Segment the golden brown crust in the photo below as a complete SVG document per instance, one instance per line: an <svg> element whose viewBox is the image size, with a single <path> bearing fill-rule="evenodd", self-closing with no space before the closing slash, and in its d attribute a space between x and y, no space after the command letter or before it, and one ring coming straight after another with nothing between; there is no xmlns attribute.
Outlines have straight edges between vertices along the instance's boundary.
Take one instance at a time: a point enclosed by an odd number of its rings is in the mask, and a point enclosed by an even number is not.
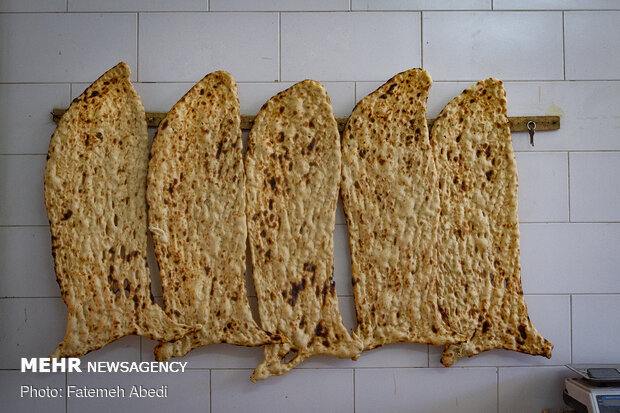
<svg viewBox="0 0 620 413"><path fill-rule="evenodd" d="M358 324L358 333L363 340L365 350L393 342L410 342L444 344L462 339L449 330L439 317L435 285L437 268L432 256L436 240L439 206L436 169L430 149L426 119L426 103L432 81L424 69L413 69L398 74L371 94L360 101L349 118L343 136L342 198L349 231L354 290Z"/></svg>
<svg viewBox="0 0 620 413"><path fill-rule="evenodd" d="M149 164L147 198L149 206L149 227L153 234L155 249L160 268L166 313L177 322L202 325L201 329L173 342L158 344L155 350L156 358L161 361L182 356L194 348L213 343L226 343L238 345L257 346L273 341L253 320L248 301L245 283L245 250L247 233L245 211L245 182L237 86L230 73L219 71L208 75L195 85L170 111L162 121L154 140Z"/></svg>
<svg viewBox="0 0 620 413"><path fill-rule="evenodd" d="M65 338L52 355L56 357L79 356L126 335L136 334L159 340L174 340L190 331L186 326L175 323L153 302L150 289L150 276L146 261L147 236L145 190L148 155L147 129L144 108L130 81L130 69L125 63L120 63L95 81L80 97L76 98L61 119L51 139L45 173L45 200L52 236L52 246L56 272L63 298L68 308L68 322Z"/></svg>
<svg viewBox="0 0 620 413"><path fill-rule="evenodd" d="M322 85L307 79L273 97L261 108L249 136L249 147L246 155L248 228L262 328L282 336L288 343L265 346L265 361L256 368L251 380L261 380L271 375L282 375L311 355L322 353L345 358L357 357L361 350L361 342L354 336L350 336L341 319L333 279L333 237L340 171L340 139L329 99ZM296 356L289 362L282 361L289 352L297 352Z"/></svg>
<svg viewBox="0 0 620 413"><path fill-rule="evenodd" d="M464 342L447 346L442 359L444 365L449 366L461 357L474 355L493 348L500 348L550 357L553 345L539 334L529 320L521 286L519 254L519 235L517 205L517 171L510 133L505 93L502 82L496 79L487 79L474 85L455 98L445 107L431 130L431 142L438 171L441 206L438 247L439 272L437 285L440 310L445 321L457 332L469 338Z"/></svg>

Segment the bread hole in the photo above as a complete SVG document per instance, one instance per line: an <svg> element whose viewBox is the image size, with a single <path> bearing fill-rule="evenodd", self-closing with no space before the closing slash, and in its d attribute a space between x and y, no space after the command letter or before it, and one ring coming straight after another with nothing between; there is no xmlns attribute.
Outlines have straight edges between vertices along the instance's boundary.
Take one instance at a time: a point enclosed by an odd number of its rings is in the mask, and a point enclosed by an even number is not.
<svg viewBox="0 0 620 413"><path fill-rule="evenodd" d="M123 284L124 286L124 292L125 298L128 298L131 290L131 286L128 280L126 279L125 279Z"/></svg>
<svg viewBox="0 0 620 413"><path fill-rule="evenodd" d="M111 276L108 276L108 280L110 284L109 286L110 290L115 296L116 299L119 298L121 293L117 280Z"/></svg>
<svg viewBox="0 0 620 413"><path fill-rule="evenodd" d="M108 225L106 223L105 228L105 233L108 237L110 234L110 230Z"/></svg>
<svg viewBox="0 0 620 413"><path fill-rule="evenodd" d="M118 217L116 213L114 216L114 226L118 226Z"/></svg>
<svg viewBox="0 0 620 413"><path fill-rule="evenodd" d="M123 245L120 250L120 255L121 259L125 259L126 253L125 246Z"/></svg>
<svg viewBox="0 0 620 413"><path fill-rule="evenodd" d="M290 363L292 361L297 357L298 353L298 351L294 349L292 350L291 350L281 359L281 363L284 364Z"/></svg>

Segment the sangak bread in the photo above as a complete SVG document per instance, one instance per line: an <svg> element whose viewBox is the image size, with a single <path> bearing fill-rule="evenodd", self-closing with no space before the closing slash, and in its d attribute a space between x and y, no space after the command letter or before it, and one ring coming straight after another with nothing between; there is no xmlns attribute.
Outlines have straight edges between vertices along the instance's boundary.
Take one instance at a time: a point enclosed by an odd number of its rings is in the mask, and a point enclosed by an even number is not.
<svg viewBox="0 0 620 413"><path fill-rule="evenodd" d="M81 356L125 335L136 334L159 340L171 340L179 338L189 332L186 326L173 322L152 299L150 288L150 276L146 260L147 236L147 217L145 193L148 156L147 126L143 106L130 81L130 68L124 63L120 63L97 80L78 97L62 117L51 139L45 173L45 199L52 237L52 247L58 283L68 310L68 323L64 340L53 353L52 357Z"/></svg>
<svg viewBox="0 0 620 413"><path fill-rule="evenodd" d="M435 284L437 268L432 256L436 240L439 209L439 199L436 170L430 149L426 119L426 103L432 80L424 69L413 69L398 74L358 103L345 126L342 142L342 198L348 227L352 262L353 285L358 323L357 332L364 342L364 349L370 349L393 342L408 342L442 344L458 341L462 338L448 330L438 312Z"/></svg>
<svg viewBox="0 0 620 413"><path fill-rule="evenodd" d="M289 342L265 346L265 360L256 368L252 377L253 381L285 373L311 355L323 353L345 358L355 357L361 352L361 343L357 337L350 336L341 319L333 277L333 237L341 162L340 139L329 98L322 85L312 80L305 80L276 95L263 105L256 118L249 136L249 147L246 155L248 228L261 323L266 330L280 335ZM290 361L283 360L289 352L297 355Z"/></svg>
<svg viewBox="0 0 620 413"><path fill-rule="evenodd" d="M507 103L502 82L496 79L486 79L467 89L446 106L434 124L431 133L431 143L438 171L441 208L437 251L439 267L437 287L441 314L449 327L468 338L464 342L447 346L441 362L448 367L461 357L474 355L489 349L500 348L551 357L552 344L541 336L529 320L520 280L519 237L517 206L517 171L507 115Z"/></svg>
<svg viewBox="0 0 620 413"><path fill-rule="evenodd" d="M257 346L270 342L270 338L253 320L247 297L245 282L245 257L247 232L245 212L245 177L243 161L239 106L236 83L229 73L218 71L208 75L195 85L170 111L160 124L153 143L147 181L147 197L149 208L149 227L152 232L161 275L165 311L173 320L191 325L200 324L203 328L173 342L161 343L154 349L157 360L166 360L173 356L182 356L193 348L213 343L225 343L250 346Z"/></svg>

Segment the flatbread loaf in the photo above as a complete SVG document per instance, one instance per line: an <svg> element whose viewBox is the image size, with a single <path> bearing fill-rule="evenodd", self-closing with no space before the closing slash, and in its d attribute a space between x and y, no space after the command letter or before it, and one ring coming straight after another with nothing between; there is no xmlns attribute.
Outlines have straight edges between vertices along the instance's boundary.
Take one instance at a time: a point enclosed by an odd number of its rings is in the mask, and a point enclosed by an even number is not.
<svg viewBox="0 0 620 413"><path fill-rule="evenodd" d="M553 345L541 336L529 320L520 280L519 237L517 206L517 168L513 150L507 113L506 95L501 81L491 78L477 83L452 100L443 110L433 126L431 133L431 143L438 171L441 208L437 249L439 268L437 287L441 314L445 322L455 331L467 337L466 341L445 347L442 363L448 367L461 357L474 355L490 349L500 348L550 357Z"/></svg>
<svg viewBox="0 0 620 413"><path fill-rule="evenodd" d="M266 345L265 359L254 371L252 381L283 374L311 355L322 353L344 358L357 357L361 350L361 343L357 337L351 337L341 320L333 277L333 237L341 162L340 139L329 98L322 85L312 80L305 80L276 95L264 104L257 116L249 136L249 146L246 155L248 229L261 322L264 329L278 334L288 341L284 344ZM289 362L284 358L290 353L295 356Z"/></svg>
<svg viewBox="0 0 620 413"><path fill-rule="evenodd" d="M436 264L432 255L436 243L439 208L439 198L435 165L430 149L426 119L426 103L432 80L424 69L413 69L398 74L358 103L345 126L342 143L343 164L342 173L342 198L348 227L352 262L351 266L358 323L357 332L364 342L364 350L396 342L407 342L441 344L456 342L462 339L447 328L438 313L436 291Z"/></svg>
<svg viewBox="0 0 620 413"><path fill-rule="evenodd" d="M271 342L267 333L259 328L252 317L245 285L245 258L247 231L245 212L245 177L243 161L239 105L236 82L228 72L218 71L208 75L195 85L170 111L160 124L152 148L148 174L147 199L149 207L149 226L152 232L161 275L165 311L175 321L191 325L200 324L202 329L173 342L159 344L155 350L156 359L162 361L174 356L178 357L199 346L215 343L256 346Z"/></svg>
<svg viewBox="0 0 620 413"><path fill-rule="evenodd" d="M121 62L89 86L82 95L75 99L60 121L51 139L45 173L45 199L52 237L52 247L58 283L68 310L68 320L65 338L51 357L79 356L102 347L108 343L129 334L137 334L157 340L175 340L191 331L187 326L173 322L153 300L150 289L150 276L146 260L147 238L147 217L145 193L148 156L147 125L143 106L130 81L130 68Z"/></svg>

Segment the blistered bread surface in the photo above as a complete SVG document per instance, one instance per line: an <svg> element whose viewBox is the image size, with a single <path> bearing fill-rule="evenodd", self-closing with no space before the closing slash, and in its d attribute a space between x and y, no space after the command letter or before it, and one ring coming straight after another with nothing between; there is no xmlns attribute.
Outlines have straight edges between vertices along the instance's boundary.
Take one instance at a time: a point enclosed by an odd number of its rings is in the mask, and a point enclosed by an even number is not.
<svg viewBox="0 0 620 413"><path fill-rule="evenodd" d="M150 277L146 259L147 239L147 217L145 193L148 156L147 126L143 106L130 81L130 68L124 63L120 63L97 80L78 97L62 117L51 139L44 178L45 200L52 238L52 246L57 279L68 310L68 319L65 338L53 353L53 357L81 356L125 335L136 334L158 340L174 340L186 334L190 329L172 321L152 299L150 288Z"/></svg>
<svg viewBox="0 0 620 413"><path fill-rule="evenodd" d="M305 80L273 97L261 107L249 136L246 156L248 229L261 323L265 330L282 336L286 343L265 346L265 359L255 370L251 380L261 380L271 375L282 375L311 355L323 353L346 358L358 356L363 346L358 338L350 335L341 320L333 277L333 236L341 166L340 138L328 96L322 85L312 80ZM290 351L294 357L289 361L283 359Z"/></svg>
<svg viewBox="0 0 620 413"><path fill-rule="evenodd" d="M439 269L437 287L440 311L444 320L453 330L466 337L463 342L446 346L442 361L448 367L461 357L474 355L490 349L500 348L550 357L553 345L541 336L529 319L521 285L519 235L517 204L518 177L507 115L506 95L501 81L489 78L474 85L447 104L432 127L431 142L439 176L440 214L437 250Z"/></svg>
<svg viewBox="0 0 620 413"><path fill-rule="evenodd" d="M353 286L358 323L357 332L364 342L365 350L395 342L409 342L443 344L457 341L459 337L447 328L438 311L436 289L436 261L433 256L436 241L439 212L439 194L436 169L430 148L426 116L426 103L432 80L424 69L413 69L398 74L378 89L360 101L349 118L342 139L343 166L342 171L342 198L349 232L352 266Z"/></svg>
<svg viewBox="0 0 620 413"><path fill-rule="evenodd" d="M173 342L159 344L155 349L156 359L161 360L182 356L193 348L213 343L225 343L250 346L256 346L270 342L270 338L253 320L248 301L245 283L246 262L245 258L247 229L245 211L245 178L237 85L230 74L220 71L209 74L194 86L170 111L160 124L152 148L152 156L149 164L147 197L149 208L149 225L152 233L161 276L165 311L173 320L191 325L198 324L203 328Z"/></svg>

